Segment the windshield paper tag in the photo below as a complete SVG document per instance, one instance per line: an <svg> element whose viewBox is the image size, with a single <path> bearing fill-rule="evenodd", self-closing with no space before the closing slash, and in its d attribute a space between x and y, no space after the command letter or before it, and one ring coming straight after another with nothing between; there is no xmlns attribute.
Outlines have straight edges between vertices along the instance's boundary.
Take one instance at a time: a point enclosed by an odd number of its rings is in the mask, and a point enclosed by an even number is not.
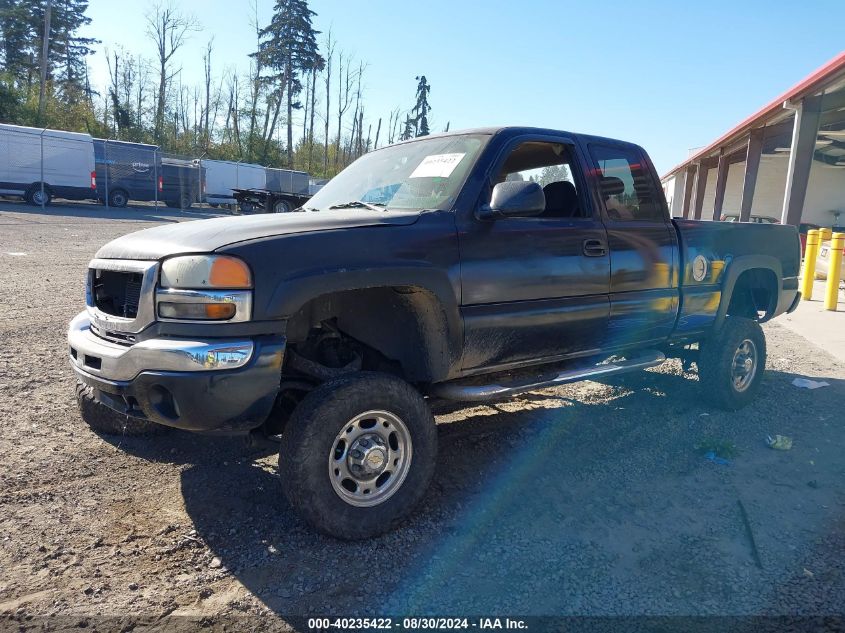
<svg viewBox="0 0 845 633"><path fill-rule="evenodd" d="M460 162L466 153L450 153L446 154L430 155L423 159L422 161L410 175L409 178L418 178L437 177L448 178Z"/></svg>

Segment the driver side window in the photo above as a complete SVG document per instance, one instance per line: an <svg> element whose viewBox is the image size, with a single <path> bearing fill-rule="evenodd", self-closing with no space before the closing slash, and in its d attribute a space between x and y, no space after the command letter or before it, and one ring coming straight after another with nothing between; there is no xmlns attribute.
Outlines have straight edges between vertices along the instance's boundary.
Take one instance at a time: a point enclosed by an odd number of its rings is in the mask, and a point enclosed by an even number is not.
<svg viewBox="0 0 845 633"><path fill-rule="evenodd" d="M508 155L495 177L494 184L509 181L528 181L538 183L543 189L546 201L545 211L537 217L546 218L577 219L587 217L585 209L577 188L573 174L573 162L570 148L564 143L529 141L520 144Z"/></svg>

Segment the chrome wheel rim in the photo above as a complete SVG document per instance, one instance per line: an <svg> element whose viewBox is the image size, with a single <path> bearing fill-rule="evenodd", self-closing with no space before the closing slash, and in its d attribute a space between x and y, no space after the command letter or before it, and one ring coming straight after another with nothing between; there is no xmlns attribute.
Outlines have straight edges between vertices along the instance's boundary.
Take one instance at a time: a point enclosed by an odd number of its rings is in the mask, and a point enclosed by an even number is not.
<svg viewBox="0 0 845 633"><path fill-rule="evenodd" d="M758 366L758 354L756 346L752 340L748 339L744 339L739 345L736 350L732 361L731 378L733 388L738 392L743 392L749 388L753 381L756 375Z"/></svg>
<svg viewBox="0 0 845 633"><path fill-rule="evenodd" d="M328 458L329 477L334 490L343 501L355 507L369 507L381 504L391 497L400 488L408 473L412 457L412 444L410 434L404 422L395 414L380 410L371 410L357 415L344 425L332 444Z"/></svg>

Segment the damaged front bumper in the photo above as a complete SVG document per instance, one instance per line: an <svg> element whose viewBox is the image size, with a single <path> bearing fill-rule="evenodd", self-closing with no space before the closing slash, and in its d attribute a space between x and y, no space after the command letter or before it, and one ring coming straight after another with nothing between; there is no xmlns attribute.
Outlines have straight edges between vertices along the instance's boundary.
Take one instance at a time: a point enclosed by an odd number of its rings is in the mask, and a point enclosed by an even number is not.
<svg viewBox="0 0 845 633"><path fill-rule="evenodd" d="M272 410L279 387L285 344L284 336L265 335L247 339L208 339L152 338L133 345L124 345L105 340L92 332L87 312L82 312L71 322L68 333L70 362L79 380L93 388L97 401L120 413L170 426L195 431L239 433L260 426Z"/></svg>

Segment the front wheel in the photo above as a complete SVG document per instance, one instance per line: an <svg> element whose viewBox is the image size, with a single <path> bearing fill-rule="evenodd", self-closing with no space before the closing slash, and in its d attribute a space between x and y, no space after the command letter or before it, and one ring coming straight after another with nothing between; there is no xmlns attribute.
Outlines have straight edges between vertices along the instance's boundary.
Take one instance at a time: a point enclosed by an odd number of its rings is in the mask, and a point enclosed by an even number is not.
<svg viewBox="0 0 845 633"><path fill-rule="evenodd" d="M412 511L425 494L434 472L437 449L437 434L435 424L427 403L413 387L398 378L385 374L358 372L327 382L308 394L296 408L286 426L280 446L279 467L284 494L294 509L319 531L341 539L359 539L372 537L391 530Z"/></svg>
<svg viewBox="0 0 845 633"><path fill-rule="evenodd" d="M42 189L39 185L38 187L33 187L29 192L26 199L34 206L49 206L52 200L52 194L46 186Z"/></svg>
<svg viewBox="0 0 845 633"><path fill-rule="evenodd" d="M702 344L698 362L700 383L706 398L721 409L736 410L748 405L755 397L760 385L766 361L766 341L761 327L755 320L729 315L716 335Z"/></svg>

